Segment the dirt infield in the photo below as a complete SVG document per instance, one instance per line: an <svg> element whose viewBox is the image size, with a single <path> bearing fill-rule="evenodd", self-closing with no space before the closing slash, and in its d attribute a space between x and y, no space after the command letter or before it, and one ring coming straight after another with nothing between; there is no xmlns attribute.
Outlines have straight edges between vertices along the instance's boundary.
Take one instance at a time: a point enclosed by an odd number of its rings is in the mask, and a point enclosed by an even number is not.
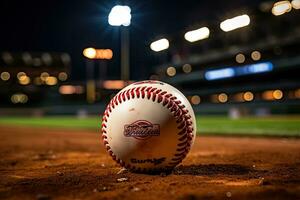
<svg viewBox="0 0 300 200"><path fill-rule="evenodd" d="M37 199L41 200L54 199L178 199L300 199L300 139L273 138L219 137L198 137L192 151L180 166L171 174L150 175L134 174L126 171L119 173L121 168L117 166L107 154L99 140L99 134L95 132L69 131L49 129L17 127L8 127L0 126L0 199Z"/></svg>

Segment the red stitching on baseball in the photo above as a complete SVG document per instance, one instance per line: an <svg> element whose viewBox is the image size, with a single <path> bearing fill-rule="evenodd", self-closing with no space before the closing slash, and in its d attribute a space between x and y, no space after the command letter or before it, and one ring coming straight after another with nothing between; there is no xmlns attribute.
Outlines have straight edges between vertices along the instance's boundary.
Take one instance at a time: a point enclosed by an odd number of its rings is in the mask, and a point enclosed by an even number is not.
<svg viewBox="0 0 300 200"><path fill-rule="evenodd" d="M176 151L174 156L168 164L167 168L171 169L181 162L186 156L191 146L194 135L193 134L193 123L187 109L185 109L185 105L181 104L182 102L172 95L167 93L167 91L163 91L160 89L149 86L142 87L135 87L124 91L118 94L111 100L106 109L103 115L102 124L102 137L103 143L107 150L110 156L118 163L122 166L135 171L144 172L151 171L151 169L141 169L143 168L133 166L119 159L112 151L109 145L107 138L106 124L110 114L114 108L116 106L127 100L135 98L145 98L150 99L152 95L152 101L159 103L162 103L163 106L168 108L175 118L178 125L179 132L177 133L179 137Z"/></svg>

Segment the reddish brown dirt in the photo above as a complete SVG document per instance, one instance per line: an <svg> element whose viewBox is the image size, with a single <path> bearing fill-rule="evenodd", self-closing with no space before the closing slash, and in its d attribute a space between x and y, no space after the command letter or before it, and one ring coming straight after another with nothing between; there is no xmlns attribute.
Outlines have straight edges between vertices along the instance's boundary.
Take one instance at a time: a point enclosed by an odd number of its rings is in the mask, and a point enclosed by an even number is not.
<svg viewBox="0 0 300 200"><path fill-rule="evenodd" d="M129 172L118 173L120 169L105 152L100 140L99 133L91 132L34 128L0 126L0 199L101 199L233 199L300 199L300 139L270 138L223 137L198 137L192 150L182 164L170 175L161 174L157 175L134 174ZM126 181L118 182L118 178L126 178Z"/></svg>

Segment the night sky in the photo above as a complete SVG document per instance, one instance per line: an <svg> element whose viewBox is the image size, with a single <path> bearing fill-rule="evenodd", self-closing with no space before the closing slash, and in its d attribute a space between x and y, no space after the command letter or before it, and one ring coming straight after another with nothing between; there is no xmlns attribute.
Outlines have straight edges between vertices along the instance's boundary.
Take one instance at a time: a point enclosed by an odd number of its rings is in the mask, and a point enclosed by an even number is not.
<svg viewBox="0 0 300 200"><path fill-rule="evenodd" d="M131 79L143 79L149 77L151 71L151 67L159 63L160 57L160 53L155 53L150 50L149 45L152 41L161 37L175 36L181 36L190 27L204 21L208 20L212 23L218 23L228 13L234 8L256 3L260 1L201 1L197 0L191 1L173 1L151 0L142 1L138 0L125 1L99 0L78 0L74 1L60 0L26 1L12 0L1 0L0 3L0 51L23 52L21 51L56 52L66 52L70 53L72 60L72 80L83 80L85 71L85 63L82 54L83 48L90 46L100 48L111 48L114 52L114 56L113 60L109 62L109 79L119 79L119 44L120 46L119 28L108 26L107 17L112 7L117 4L126 5L130 6L132 11L132 19L130 29Z"/></svg>

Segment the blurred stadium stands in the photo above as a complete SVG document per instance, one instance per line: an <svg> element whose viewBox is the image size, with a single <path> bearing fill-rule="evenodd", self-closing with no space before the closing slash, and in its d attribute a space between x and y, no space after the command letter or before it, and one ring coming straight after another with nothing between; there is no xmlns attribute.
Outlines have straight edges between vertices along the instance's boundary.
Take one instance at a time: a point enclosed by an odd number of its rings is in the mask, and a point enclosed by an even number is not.
<svg viewBox="0 0 300 200"><path fill-rule="evenodd" d="M300 17L299 9L290 10L280 16L275 16L271 13L273 2L263 2L255 8L241 8L230 13L230 16L246 13L250 16L251 22L249 26L229 32L224 32L220 30L215 22L206 22L195 28L198 28L205 25L211 29L212 35L207 39L201 40L194 43L189 43L179 38L179 34L174 34L171 38L174 47L170 44L170 48L169 53L164 53L156 56L163 56L167 57L166 61L159 64L151 77L153 79L158 79L175 85L184 91L194 106L196 112L201 113L222 114L227 113L250 114L263 115L267 114L300 113L300 101L299 97L300 81L299 77L300 67L300 25L295 19Z"/></svg>
<svg viewBox="0 0 300 200"><path fill-rule="evenodd" d="M71 59L69 54L65 53L54 53L24 52L16 53L6 52L2 52L0 59L0 89L2 113L4 107L15 107L42 106L52 88L68 80L71 68Z"/></svg>
<svg viewBox="0 0 300 200"><path fill-rule="evenodd" d="M223 18L218 21L210 21L204 20L191 24L187 24L187 29L167 36L170 41L169 49L162 52L154 52L149 56L156 61L156 65L152 67L152 73L147 75L151 79L161 80L177 87L189 98L197 113L214 114L229 114L236 116L253 114L258 115L300 113L300 22L300 12L297 6L299 2L294 0L294 4L289 3L289 7L284 10L274 11L275 1L264 1L254 7L246 6L234 9L222 14ZM104 109L105 105L113 95L133 81L112 80L104 75L96 75L92 69L92 76L80 81L73 81L71 75L71 58L68 53L26 52L2 52L0 59L0 71L1 75L0 86L0 115L15 114L31 114L35 115L54 114L100 114ZM226 32L220 29L220 22L228 18L234 17L243 14L247 14L250 20L249 25L232 31ZM182 33L203 27L209 27L209 32L200 40L192 43L185 40ZM97 61L87 59L87 67L93 68ZM107 73L101 69L99 73ZM92 94L92 102L88 99Z"/></svg>

